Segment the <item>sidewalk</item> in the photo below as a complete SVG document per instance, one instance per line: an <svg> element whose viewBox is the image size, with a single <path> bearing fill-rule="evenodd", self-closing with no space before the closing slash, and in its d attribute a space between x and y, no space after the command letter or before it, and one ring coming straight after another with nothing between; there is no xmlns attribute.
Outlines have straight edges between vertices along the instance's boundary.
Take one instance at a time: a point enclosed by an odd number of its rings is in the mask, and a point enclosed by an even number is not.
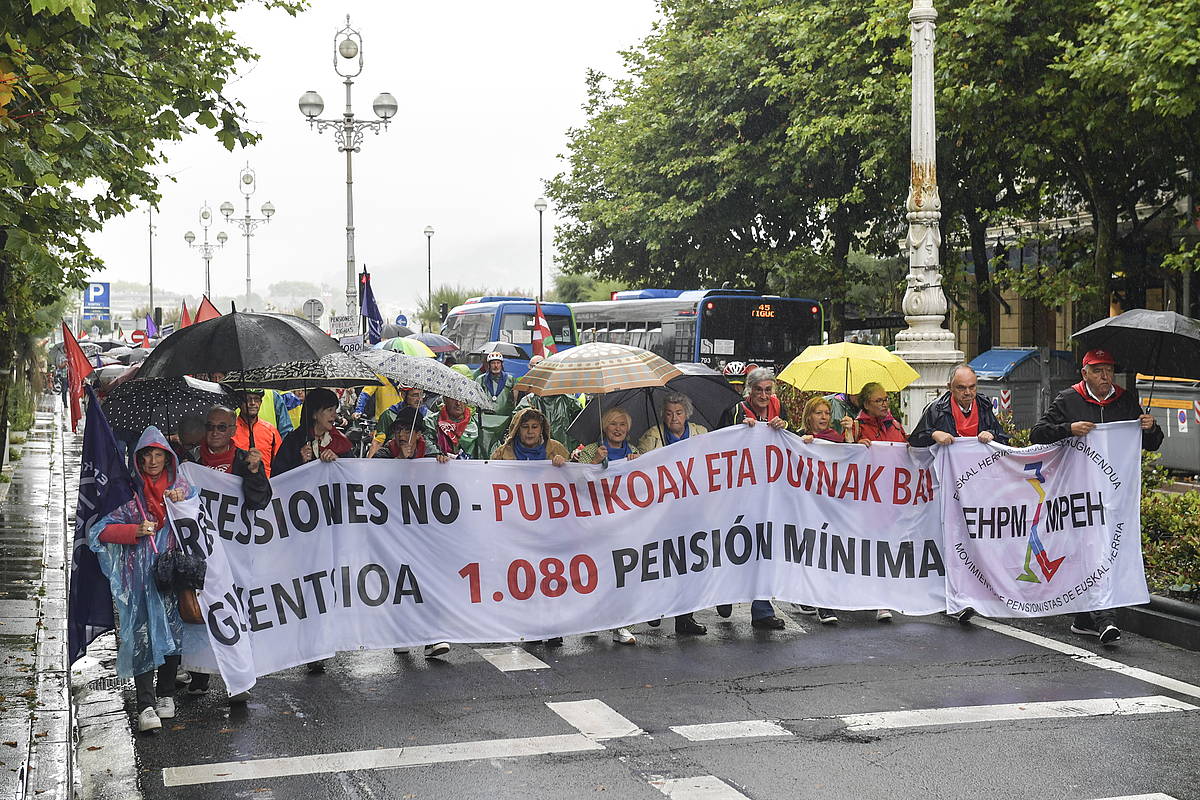
<svg viewBox="0 0 1200 800"><path fill-rule="evenodd" d="M66 667L66 562L70 539L64 504L63 437L55 398L46 395L23 444L11 445L20 455L5 471L12 482L0 485L0 720L0 797L53 799L72 797L74 789L73 723Z"/></svg>

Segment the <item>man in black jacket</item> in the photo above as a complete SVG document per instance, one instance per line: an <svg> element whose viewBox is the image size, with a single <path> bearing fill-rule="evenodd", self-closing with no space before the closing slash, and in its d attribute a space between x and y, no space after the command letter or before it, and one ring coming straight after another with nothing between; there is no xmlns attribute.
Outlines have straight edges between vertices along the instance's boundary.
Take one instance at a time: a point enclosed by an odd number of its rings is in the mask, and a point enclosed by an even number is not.
<svg viewBox="0 0 1200 800"><path fill-rule="evenodd" d="M917 447L926 447L935 443L945 445L953 443L955 437L977 437L980 442L987 443L995 440L1002 444L1008 444L1009 438L994 415L990 399L977 395L977 375L970 365L962 362L953 369L947 385L948 391L927 407L908 439L910 445Z"/></svg>
<svg viewBox="0 0 1200 800"><path fill-rule="evenodd" d="M1153 417L1141 408L1135 395L1114 384L1115 358L1107 351L1096 349L1085 354L1081 371L1082 381L1059 393L1048 410L1030 432L1033 444L1048 444L1068 438L1085 436L1100 423L1138 419L1142 432L1142 448L1153 452L1160 447L1164 436ZM1099 637L1102 644L1111 644L1122 636L1110 610L1077 613L1070 630L1078 634Z"/></svg>

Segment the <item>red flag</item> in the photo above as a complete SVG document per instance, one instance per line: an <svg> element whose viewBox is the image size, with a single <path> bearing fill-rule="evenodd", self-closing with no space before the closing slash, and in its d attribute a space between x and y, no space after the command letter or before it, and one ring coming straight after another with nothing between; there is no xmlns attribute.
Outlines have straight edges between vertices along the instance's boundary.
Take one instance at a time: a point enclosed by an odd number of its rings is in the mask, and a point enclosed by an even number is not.
<svg viewBox="0 0 1200 800"><path fill-rule="evenodd" d="M180 325L180 329L188 327L192 322L185 300L182 303L182 311Z"/></svg>
<svg viewBox="0 0 1200 800"><path fill-rule="evenodd" d="M78 421L82 416L80 402L83 392L83 380L95 370L92 365L68 327L64 321L62 328L64 339L64 351L68 373L69 407L72 431L76 430Z"/></svg>
<svg viewBox="0 0 1200 800"><path fill-rule="evenodd" d="M219 317L221 314L217 308L212 303L206 295L204 295L193 322L198 323Z"/></svg>
<svg viewBox="0 0 1200 800"><path fill-rule="evenodd" d="M539 301L535 305L535 318L532 339L532 354L544 357L557 352L556 344L546 319L542 311Z"/></svg>

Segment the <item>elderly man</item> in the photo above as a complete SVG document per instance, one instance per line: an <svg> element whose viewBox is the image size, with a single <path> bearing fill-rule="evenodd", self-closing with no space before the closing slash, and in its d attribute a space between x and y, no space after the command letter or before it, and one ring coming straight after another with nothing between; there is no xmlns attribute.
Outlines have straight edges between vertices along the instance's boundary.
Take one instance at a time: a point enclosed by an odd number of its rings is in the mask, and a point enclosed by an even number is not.
<svg viewBox="0 0 1200 800"><path fill-rule="evenodd" d="M1114 384L1115 359L1108 351L1093 349L1083 356L1080 382L1060 392L1044 415L1032 429L1030 437L1033 444L1048 444L1072 437L1086 436L1099 423L1138 419L1141 428L1143 449L1155 452L1161 445L1165 435L1152 416L1142 410L1135 395ZM1107 645L1119 640L1122 631L1114 624L1115 618L1111 610L1077 613L1070 630L1077 634L1098 637L1101 643Z"/></svg>
<svg viewBox="0 0 1200 800"><path fill-rule="evenodd" d="M927 447L935 443L945 445L953 443L956 437L976 437L982 444L995 440L1008 445L1009 438L994 415L990 399L977 395L977 375L970 365L962 362L953 368L947 385L948 391L927 407L908 439L910 446Z"/></svg>
<svg viewBox="0 0 1200 800"><path fill-rule="evenodd" d="M259 418L259 412L263 404L264 392L260 389L246 389L236 393L239 400L239 414L232 440L235 446L244 450L256 449L260 452L266 477L270 478L272 461L279 449L282 438L276 427Z"/></svg>
<svg viewBox="0 0 1200 800"><path fill-rule="evenodd" d="M504 369L505 364L503 355L498 352L492 352L487 355L483 370L475 381L496 404L492 411L482 410L479 417L479 434L477 450L480 457L486 458L504 438L508 430L515 404L513 388L516 381L513 376Z"/></svg>
<svg viewBox="0 0 1200 800"><path fill-rule="evenodd" d="M776 430L787 428L787 411L774 391L775 377L772 370L760 367L750 371L746 377L744 393L745 400L726 411L722 418L722 428L741 423L751 427L761 422ZM768 630L779 630L785 627L784 621L776 616L770 600L760 599L752 601L751 608L752 628ZM732 605L717 605L718 615L728 618L732 613Z"/></svg>

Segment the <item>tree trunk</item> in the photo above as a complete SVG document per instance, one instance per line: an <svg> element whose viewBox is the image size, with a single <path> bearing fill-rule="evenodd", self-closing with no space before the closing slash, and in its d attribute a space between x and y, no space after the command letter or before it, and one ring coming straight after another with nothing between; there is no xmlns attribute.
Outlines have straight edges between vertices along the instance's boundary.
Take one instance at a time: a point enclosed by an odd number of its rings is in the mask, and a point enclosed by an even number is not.
<svg viewBox="0 0 1200 800"><path fill-rule="evenodd" d="M852 237L848 226L840 216L836 216L831 221L832 237L831 262L833 273L836 277L830 286L831 307L829 316L830 326L829 342L833 343L843 341L845 329L845 300L847 288L849 268L848 257L852 241Z"/></svg>
<svg viewBox="0 0 1200 800"><path fill-rule="evenodd" d="M990 283L989 261L987 253L986 231L987 226L976 214L972 213L967 215L968 230L975 280L976 309L979 319L976 334L976 354L983 353L992 348L992 301Z"/></svg>
<svg viewBox="0 0 1200 800"><path fill-rule="evenodd" d="M1077 319L1077 323L1086 325L1108 316L1112 293L1112 273L1120 268L1118 242L1118 205L1114 198L1097 193L1093 199L1094 229L1094 282L1100 296L1083 305L1083 319Z"/></svg>

